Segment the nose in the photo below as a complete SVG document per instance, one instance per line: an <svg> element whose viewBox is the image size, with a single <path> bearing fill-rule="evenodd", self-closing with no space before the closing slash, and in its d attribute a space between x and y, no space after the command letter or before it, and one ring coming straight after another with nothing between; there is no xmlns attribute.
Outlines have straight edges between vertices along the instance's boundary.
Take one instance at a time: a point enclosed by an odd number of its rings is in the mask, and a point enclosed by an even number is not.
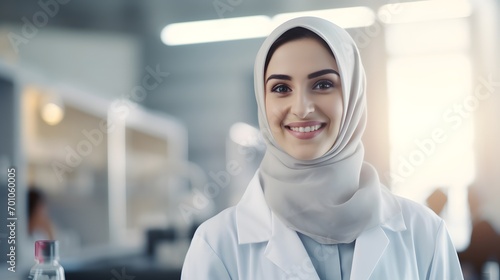
<svg viewBox="0 0 500 280"><path fill-rule="evenodd" d="M306 118L310 113L314 112L315 108L314 100L313 99L310 93L305 90L301 90L303 91L297 92L296 91L295 98L293 98L293 103L291 107L291 112L299 118L302 119Z"/></svg>

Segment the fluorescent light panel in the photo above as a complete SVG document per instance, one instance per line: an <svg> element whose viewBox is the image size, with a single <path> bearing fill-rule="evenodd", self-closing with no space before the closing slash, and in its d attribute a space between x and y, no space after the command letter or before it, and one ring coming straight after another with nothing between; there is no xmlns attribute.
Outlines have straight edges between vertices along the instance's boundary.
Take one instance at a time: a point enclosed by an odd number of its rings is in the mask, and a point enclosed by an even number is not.
<svg viewBox="0 0 500 280"><path fill-rule="evenodd" d="M252 16L245 17L222 19L190 22L180 23L176 23L168 25L162 30L161 37L163 42L168 45L178 45L202 43L243 39L263 37L267 35L271 19L266 16Z"/></svg>
<svg viewBox="0 0 500 280"><path fill-rule="evenodd" d="M384 5L379 9L378 14L380 21L387 24L419 22L437 20L459 18L467 17L471 15L472 9L470 2L467 0L429 0L423 1ZM399 5L397 8L390 5Z"/></svg>
<svg viewBox="0 0 500 280"><path fill-rule="evenodd" d="M344 8L321 10L310 11L290 13L279 14L273 17L273 24L277 26L286 21L297 17L308 16L312 16L322 18L331 21L340 26L344 28L351 28L369 26L373 24L375 20L375 16L374 11L367 7L350 7L348 8Z"/></svg>
<svg viewBox="0 0 500 280"><path fill-rule="evenodd" d="M169 24L161 31L161 39L167 45L181 45L234 40L264 37L270 34L273 29L280 24L290 19L301 16L313 16L323 18L331 21L345 28L368 26L374 23L375 19L375 14L369 7L351 7L347 8L308 11L304 12L277 14L272 19L264 15L244 17L189 22Z"/></svg>

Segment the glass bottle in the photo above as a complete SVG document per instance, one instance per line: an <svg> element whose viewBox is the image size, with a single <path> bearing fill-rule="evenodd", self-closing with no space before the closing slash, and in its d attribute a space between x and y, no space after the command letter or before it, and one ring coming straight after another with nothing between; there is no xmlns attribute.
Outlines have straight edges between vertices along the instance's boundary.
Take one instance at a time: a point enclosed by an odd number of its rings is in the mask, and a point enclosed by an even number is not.
<svg viewBox="0 0 500 280"><path fill-rule="evenodd" d="M36 264L31 268L28 280L65 280L64 270L59 263L59 246L58 241L54 240L40 240L35 242L35 258Z"/></svg>

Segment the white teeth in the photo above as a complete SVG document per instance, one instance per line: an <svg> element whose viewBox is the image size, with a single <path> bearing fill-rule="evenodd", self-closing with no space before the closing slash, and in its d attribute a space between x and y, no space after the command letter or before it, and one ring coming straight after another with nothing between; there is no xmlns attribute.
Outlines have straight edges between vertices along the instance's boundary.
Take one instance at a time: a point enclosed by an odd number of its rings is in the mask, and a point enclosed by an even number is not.
<svg viewBox="0 0 500 280"><path fill-rule="evenodd" d="M290 129L296 132L300 132L302 133L307 132L305 133L310 132L318 130L321 126L322 125L315 125L315 126L297 127L290 127Z"/></svg>

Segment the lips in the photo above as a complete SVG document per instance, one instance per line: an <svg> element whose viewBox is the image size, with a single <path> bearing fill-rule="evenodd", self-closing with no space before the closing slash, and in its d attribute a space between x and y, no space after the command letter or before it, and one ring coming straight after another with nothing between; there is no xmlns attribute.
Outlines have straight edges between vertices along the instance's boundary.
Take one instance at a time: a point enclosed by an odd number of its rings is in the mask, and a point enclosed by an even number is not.
<svg viewBox="0 0 500 280"><path fill-rule="evenodd" d="M310 121L306 122L298 122L290 123L284 126L288 132L297 138L304 140L313 138L322 132L322 131L326 125L327 124L322 122L316 121Z"/></svg>

